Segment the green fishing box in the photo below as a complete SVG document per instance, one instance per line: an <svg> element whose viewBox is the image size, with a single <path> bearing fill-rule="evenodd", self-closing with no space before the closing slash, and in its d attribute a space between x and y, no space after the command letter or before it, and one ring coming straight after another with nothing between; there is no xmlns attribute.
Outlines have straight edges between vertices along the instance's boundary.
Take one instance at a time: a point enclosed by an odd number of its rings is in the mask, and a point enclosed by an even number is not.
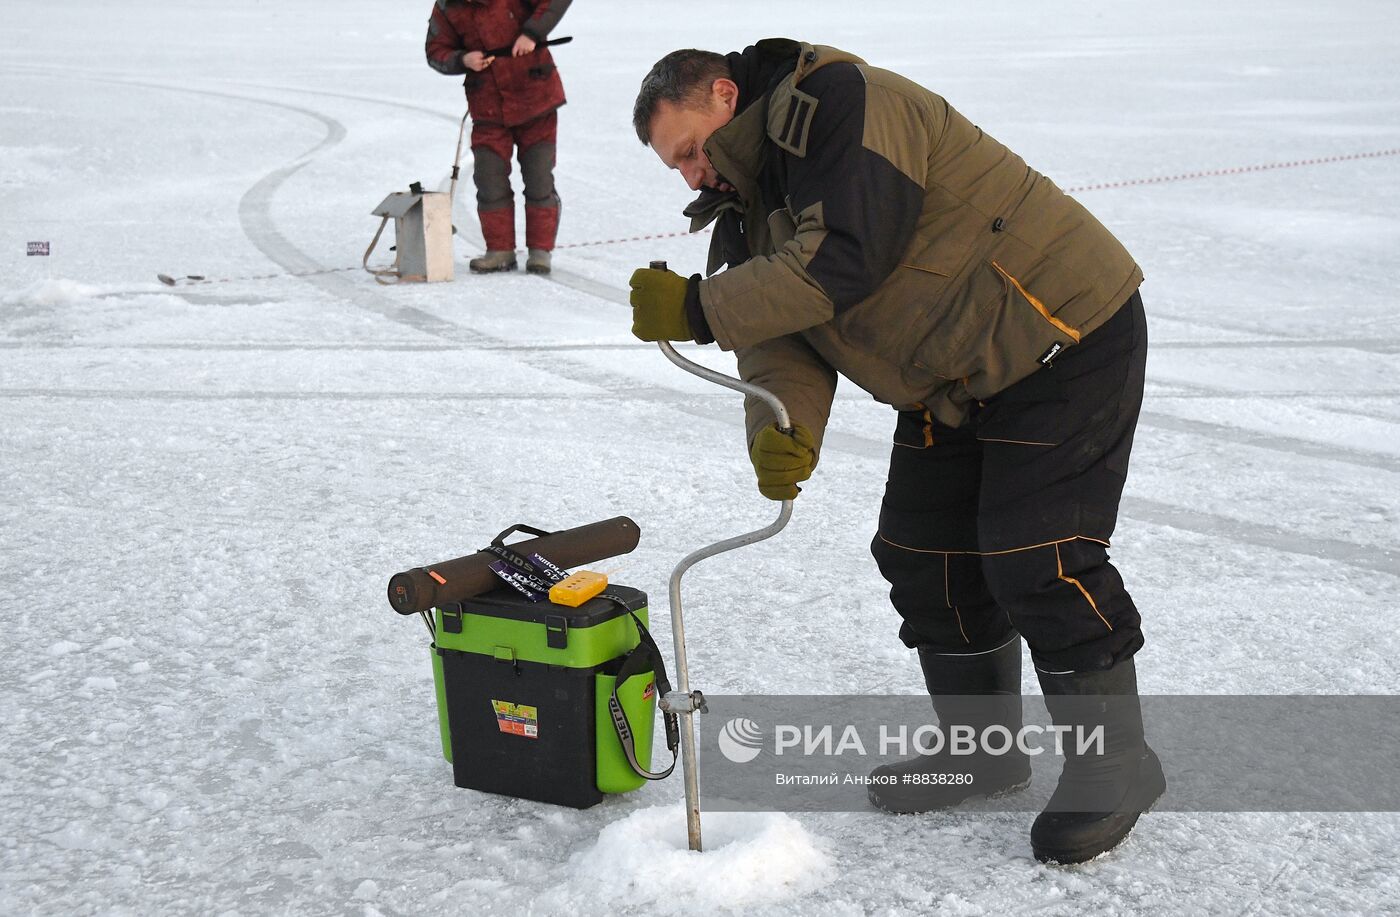
<svg viewBox="0 0 1400 917"><path fill-rule="evenodd" d="M596 596L575 609L547 601L532 602L513 591L501 590L434 610L436 635L432 653L442 747L459 787L579 808L595 805L607 794L631 791L646 782L630 765L607 707L624 656L640 642L634 615L648 626L645 592L610 584L605 593L617 599ZM617 690L631 730L637 759L645 768L650 764L656 700L654 671L628 678Z"/></svg>

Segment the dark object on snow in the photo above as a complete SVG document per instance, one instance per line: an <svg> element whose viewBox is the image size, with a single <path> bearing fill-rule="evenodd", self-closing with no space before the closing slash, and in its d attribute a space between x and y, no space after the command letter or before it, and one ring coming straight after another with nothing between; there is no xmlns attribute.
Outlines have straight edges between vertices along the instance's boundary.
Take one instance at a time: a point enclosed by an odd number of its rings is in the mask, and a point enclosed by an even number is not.
<svg viewBox="0 0 1400 917"><path fill-rule="evenodd" d="M489 566L499 560L499 555L484 550L473 554L395 574L388 583L388 600L396 612L407 615L466 600L501 586L501 581ZM548 534L511 544L513 550L522 554L538 553L560 567L568 568L631 552L639 542L640 531L636 523L627 516L618 517ZM497 541L524 527L516 526L498 536Z"/></svg>
<svg viewBox="0 0 1400 917"><path fill-rule="evenodd" d="M573 36L565 36L555 39L551 39L544 41L537 41L536 46L536 50L546 47L552 47L568 43L573 40ZM489 50L482 52L487 56L503 56L510 55L513 50L513 45L509 45Z"/></svg>

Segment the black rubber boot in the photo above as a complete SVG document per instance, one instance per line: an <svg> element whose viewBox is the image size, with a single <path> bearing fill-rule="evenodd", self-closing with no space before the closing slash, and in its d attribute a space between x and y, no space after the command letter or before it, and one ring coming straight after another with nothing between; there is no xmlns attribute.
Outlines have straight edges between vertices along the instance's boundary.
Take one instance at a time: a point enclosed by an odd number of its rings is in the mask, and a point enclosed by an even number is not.
<svg viewBox="0 0 1400 917"><path fill-rule="evenodd" d="M987 726L1005 726L1013 740L1010 749L998 756L979 750L970 755L951 755L947 741L941 751L873 769L868 794L871 804L886 811L901 814L923 813L948 808L970 799L1000 796L1026 788L1031 776L1029 758L1015 743L1023 723L1020 691L1021 641L1018 635L998 649L974 655L941 654L920 648L919 658L945 740L954 725L972 726L979 738ZM1004 738L998 738L996 745L1006 744Z"/></svg>
<svg viewBox="0 0 1400 917"><path fill-rule="evenodd" d="M1065 864L1081 863L1112 849L1125 839L1139 819L1165 791L1166 783L1159 759L1145 741L1134 664L1130 658L1107 671L1057 674L1037 672L1047 706L1056 727L1070 727L1062 742L1066 761L1056 791L1031 828L1032 849L1037 860ZM1098 726L1103 728L1103 743L1079 750L1079 735L1091 737Z"/></svg>

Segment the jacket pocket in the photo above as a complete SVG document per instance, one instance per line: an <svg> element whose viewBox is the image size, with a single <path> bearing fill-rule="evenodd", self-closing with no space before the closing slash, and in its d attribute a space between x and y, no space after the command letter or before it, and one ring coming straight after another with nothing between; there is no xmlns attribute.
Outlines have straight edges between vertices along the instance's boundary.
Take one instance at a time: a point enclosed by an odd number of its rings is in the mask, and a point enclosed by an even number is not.
<svg viewBox="0 0 1400 917"><path fill-rule="evenodd" d="M916 385L933 380L960 381L979 371L987 348L987 328L994 324L1006 298L1006 285L1000 275L984 263L976 263L964 277L945 281L935 276L925 275L939 284L923 284L929 295L930 304L917 321L912 351L906 372L911 384Z"/></svg>
<svg viewBox="0 0 1400 917"><path fill-rule="evenodd" d="M1056 358L1068 348L1080 342L1080 331L1062 320L1022 282L996 261L988 261L986 270L994 274L1003 287L997 309L988 315L982 337L969 346L981 346L983 352L977 371L968 374L966 384L969 395L980 400L987 399L1038 370L1052 366Z"/></svg>
<svg viewBox="0 0 1400 917"><path fill-rule="evenodd" d="M1055 317L1041 301L1026 290L1019 281L1003 268L998 262L992 260L991 265L1014 290L1021 300L1032 307L1036 313L1062 335L1073 343L1078 343L1080 339L1079 331Z"/></svg>

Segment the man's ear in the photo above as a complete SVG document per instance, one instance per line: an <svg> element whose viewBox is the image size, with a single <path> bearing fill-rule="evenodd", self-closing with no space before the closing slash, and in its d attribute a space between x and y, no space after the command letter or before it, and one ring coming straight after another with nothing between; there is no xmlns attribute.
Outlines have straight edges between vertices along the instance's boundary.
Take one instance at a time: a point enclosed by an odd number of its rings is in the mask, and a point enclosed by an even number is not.
<svg viewBox="0 0 1400 917"><path fill-rule="evenodd" d="M739 88L733 80L726 78L717 78L712 85L712 95L733 114L736 110L739 93Z"/></svg>

